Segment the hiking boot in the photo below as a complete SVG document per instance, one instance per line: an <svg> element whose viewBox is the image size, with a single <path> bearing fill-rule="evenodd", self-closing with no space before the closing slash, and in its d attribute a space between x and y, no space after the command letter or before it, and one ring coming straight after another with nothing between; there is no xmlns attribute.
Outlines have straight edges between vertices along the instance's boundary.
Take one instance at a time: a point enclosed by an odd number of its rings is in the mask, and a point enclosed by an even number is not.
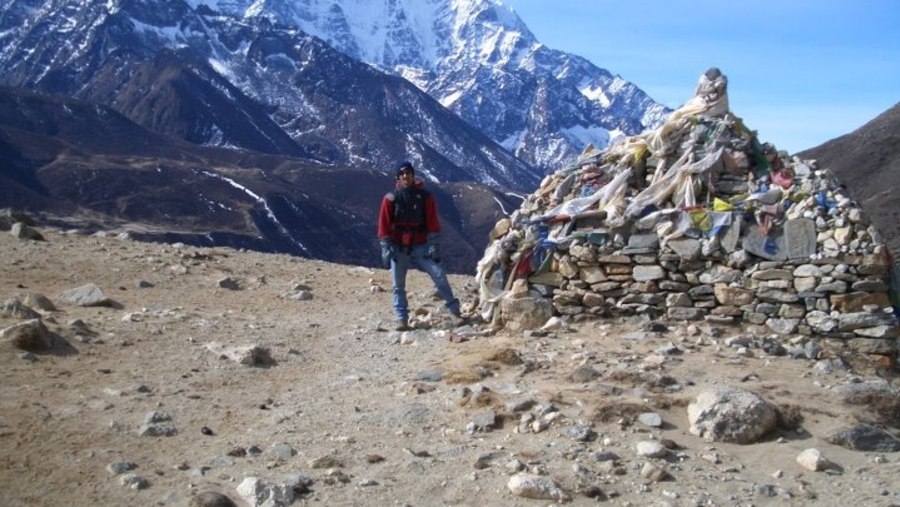
<svg viewBox="0 0 900 507"><path fill-rule="evenodd" d="M398 321L394 329L397 331L408 331L412 329L409 325L407 320L398 320Z"/></svg>
<svg viewBox="0 0 900 507"><path fill-rule="evenodd" d="M455 327L460 327L464 325L468 324L468 320L460 315L456 314L450 314L449 319L451 324Z"/></svg>

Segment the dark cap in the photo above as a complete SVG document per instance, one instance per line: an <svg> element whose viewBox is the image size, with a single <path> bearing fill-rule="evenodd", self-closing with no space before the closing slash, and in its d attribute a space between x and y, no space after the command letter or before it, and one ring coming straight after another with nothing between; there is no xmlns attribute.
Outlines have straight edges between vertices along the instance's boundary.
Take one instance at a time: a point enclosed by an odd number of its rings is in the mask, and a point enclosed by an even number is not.
<svg viewBox="0 0 900 507"><path fill-rule="evenodd" d="M396 177L399 178L402 173L406 172L410 172L415 173L415 171L411 163L407 161L397 163L395 170Z"/></svg>

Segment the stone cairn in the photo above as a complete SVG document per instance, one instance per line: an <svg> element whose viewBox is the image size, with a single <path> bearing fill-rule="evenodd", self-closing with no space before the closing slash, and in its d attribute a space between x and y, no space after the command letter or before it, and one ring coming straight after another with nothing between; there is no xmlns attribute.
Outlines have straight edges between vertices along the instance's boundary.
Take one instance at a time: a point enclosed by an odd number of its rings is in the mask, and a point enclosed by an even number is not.
<svg viewBox="0 0 900 507"><path fill-rule="evenodd" d="M827 170L817 168L815 161L793 158L760 141L728 108L726 76L713 67L701 76L694 97L656 129L616 142L603 152L589 146L576 161L548 176L511 216L498 222L491 233L490 243L478 265L479 307L482 317L498 326L513 323L515 311L532 315L605 316L642 314L672 321L706 321L713 324L751 324L764 333L816 335L839 340L857 351L894 355L898 326L888 296L889 264L886 246L859 206Z"/></svg>

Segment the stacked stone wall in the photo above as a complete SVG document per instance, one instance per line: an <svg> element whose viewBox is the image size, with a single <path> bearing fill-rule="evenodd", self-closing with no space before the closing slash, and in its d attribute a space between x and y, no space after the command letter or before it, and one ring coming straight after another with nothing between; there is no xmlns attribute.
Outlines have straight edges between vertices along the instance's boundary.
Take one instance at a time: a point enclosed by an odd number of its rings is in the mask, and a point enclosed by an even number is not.
<svg viewBox="0 0 900 507"><path fill-rule="evenodd" d="M775 261L756 258L742 249L709 257L701 256L701 239L675 239L661 247L655 234L631 234L624 244L594 245L581 239L556 247L548 271L527 277L529 289L551 299L554 310L563 316L594 315L602 316L642 314L672 321L704 321L720 325L753 324L780 335L803 334L834 338L859 351L888 354L894 352L898 329L888 297L888 264L884 254L848 254L829 257Z"/></svg>
<svg viewBox="0 0 900 507"><path fill-rule="evenodd" d="M569 316L639 314L675 321L704 321L724 325L746 325L750 330L782 335L801 334L835 338L861 352L894 353L899 329L889 298L890 262L884 242L849 192L814 160L801 160L762 142L728 110L726 77L713 67L700 77L695 97L671 114L664 125L598 151L589 147L579 159L546 178L513 215L497 223L477 275L482 316L503 323L502 300L525 298L548 300L555 313Z"/></svg>

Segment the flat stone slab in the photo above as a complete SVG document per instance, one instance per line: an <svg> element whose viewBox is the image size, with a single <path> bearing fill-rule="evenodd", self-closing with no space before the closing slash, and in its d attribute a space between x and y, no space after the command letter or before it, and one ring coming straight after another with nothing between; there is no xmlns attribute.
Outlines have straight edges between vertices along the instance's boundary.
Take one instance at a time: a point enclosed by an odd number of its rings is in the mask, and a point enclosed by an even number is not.
<svg viewBox="0 0 900 507"><path fill-rule="evenodd" d="M701 252L701 246L699 240L687 238L688 239L675 239L668 242L668 246L682 259L690 261L698 259Z"/></svg>
<svg viewBox="0 0 900 507"><path fill-rule="evenodd" d="M657 280L665 278L665 271L662 267L654 265L650 265L648 266L636 266L633 268L632 275L635 281L644 281Z"/></svg>
<svg viewBox="0 0 900 507"><path fill-rule="evenodd" d="M771 231L768 237L762 235L758 227L748 227L742 239L742 246L749 253L761 258L778 261L784 261L788 259L785 241L785 237L783 231ZM765 245L767 239L772 242L774 248L767 250Z"/></svg>
<svg viewBox="0 0 900 507"><path fill-rule="evenodd" d="M659 243L658 236L654 233L649 233L647 234L634 234L630 236L628 244L628 249L647 249L654 251L658 249Z"/></svg>
<svg viewBox="0 0 900 507"><path fill-rule="evenodd" d="M786 221L784 225L784 233L786 241L786 254L788 259L794 259L809 258L816 253L817 243L817 236L815 223L812 219L800 218Z"/></svg>
<svg viewBox="0 0 900 507"><path fill-rule="evenodd" d="M743 220L739 215L733 218L732 222L725 231L720 240L720 243L724 251L729 254L737 250L741 236L743 225Z"/></svg>

